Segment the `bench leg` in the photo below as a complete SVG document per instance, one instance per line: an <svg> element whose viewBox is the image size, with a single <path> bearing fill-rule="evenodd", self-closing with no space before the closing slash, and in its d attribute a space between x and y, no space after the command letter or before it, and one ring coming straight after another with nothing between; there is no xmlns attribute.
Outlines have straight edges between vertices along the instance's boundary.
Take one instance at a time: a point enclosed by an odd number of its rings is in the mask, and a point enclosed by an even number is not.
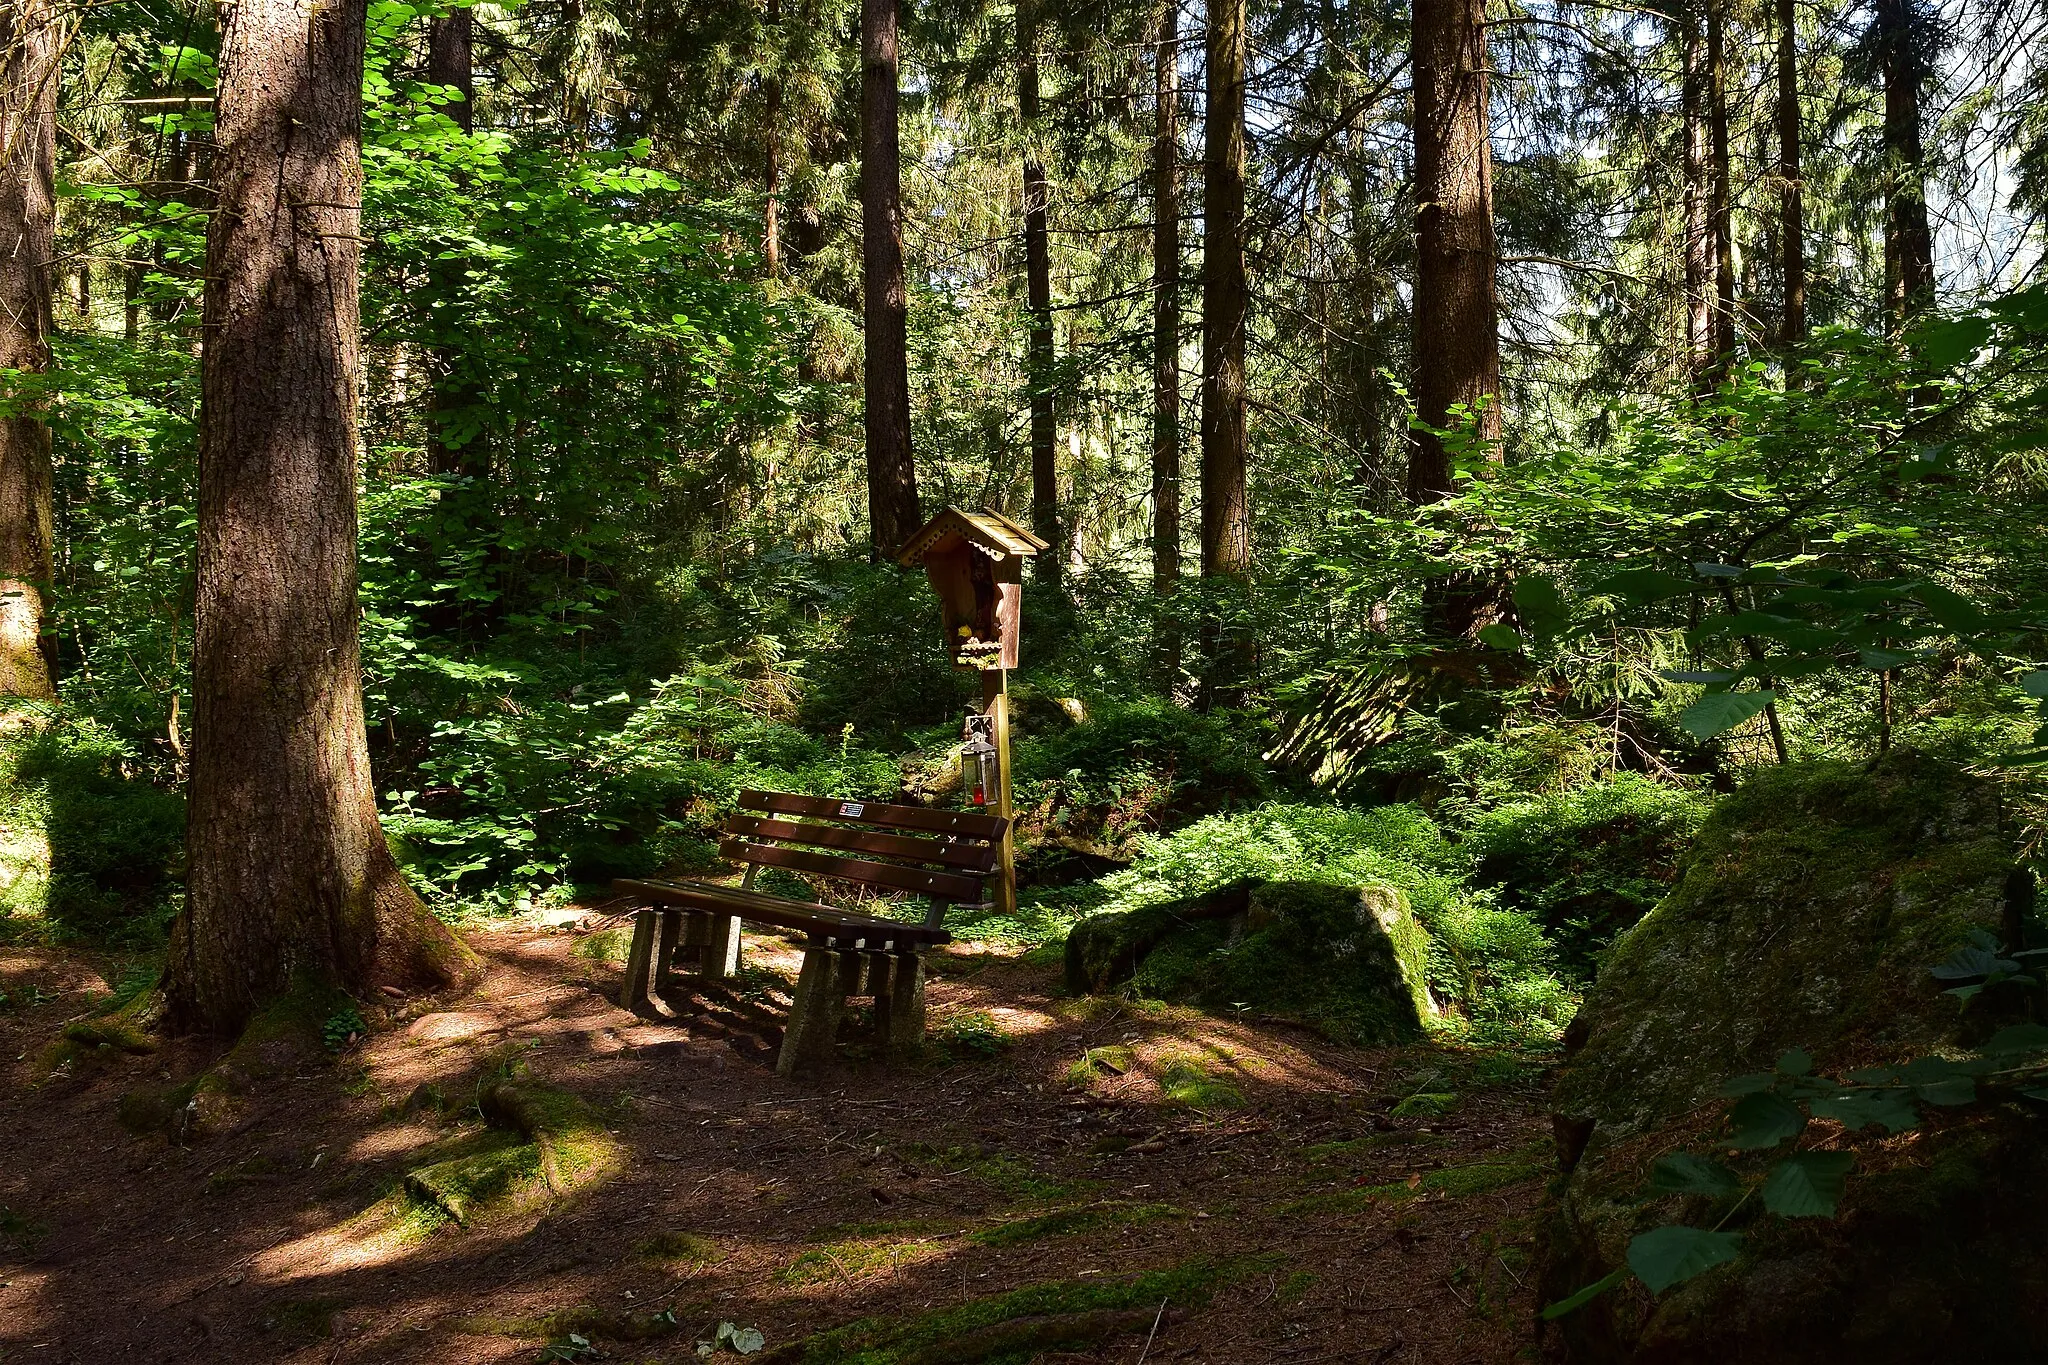
<svg viewBox="0 0 2048 1365"><path fill-rule="evenodd" d="M824 1066L834 1060L837 1031L845 997L842 981L841 955L822 942L805 946L801 971L776 1068L779 1075L788 1076L799 1070Z"/></svg>
<svg viewBox="0 0 2048 1365"><path fill-rule="evenodd" d="M662 912L652 907L647 907L636 912L634 933L625 968L625 979L621 1001L623 1007L637 1014L651 1013L649 991L659 920Z"/></svg>
<svg viewBox="0 0 2048 1365"><path fill-rule="evenodd" d="M658 996L667 987L682 926L682 912L672 909L662 909L660 913L659 933L650 980L650 990Z"/></svg>
<svg viewBox="0 0 2048 1365"><path fill-rule="evenodd" d="M704 976L714 979L729 979L737 973L740 963L741 933L741 920L738 916L720 914L710 917L708 942L701 948L700 969Z"/></svg>
<svg viewBox="0 0 2048 1365"><path fill-rule="evenodd" d="M871 959L875 993L877 1032L885 1053L899 1059L915 1056L922 1048L925 1031L925 983L921 957L912 951Z"/></svg>

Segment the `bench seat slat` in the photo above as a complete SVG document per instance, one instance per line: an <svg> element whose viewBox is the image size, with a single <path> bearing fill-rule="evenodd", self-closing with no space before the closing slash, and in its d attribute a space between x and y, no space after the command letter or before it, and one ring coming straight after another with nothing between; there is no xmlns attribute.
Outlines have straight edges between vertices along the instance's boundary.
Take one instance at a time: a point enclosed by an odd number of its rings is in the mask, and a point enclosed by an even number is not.
<svg viewBox="0 0 2048 1365"><path fill-rule="evenodd" d="M989 840L1000 839L1009 821L998 815L898 805L872 801L851 801L751 790L741 792L737 803L744 809L782 815L796 815Z"/></svg>
<svg viewBox="0 0 2048 1365"><path fill-rule="evenodd" d="M983 878L956 873L840 857L730 838L720 846L720 856L732 860L897 888L952 902L976 902L982 899Z"/></svg>
<svg viewBox="0 0 2048 1365"><path fill-rule="evenodd" d="M998 853L996 845L983 843L956 843L847 827L740 814L733 816L728 825L729 833L784 843L804 844L944 865L982 874L994 872Z"/></svg>
<svg viewBox="0 0 2048 1365"><path fill-rule="evenodd" d="M863 939L875 943L890 940L904 949L916 944L942 944L952 940L947 930L845 912L819 903L804 902L744 889L707 883L622 879L613 882L614 893L636 895L657 902L733 913L744 919L837 940Z"/></svg>

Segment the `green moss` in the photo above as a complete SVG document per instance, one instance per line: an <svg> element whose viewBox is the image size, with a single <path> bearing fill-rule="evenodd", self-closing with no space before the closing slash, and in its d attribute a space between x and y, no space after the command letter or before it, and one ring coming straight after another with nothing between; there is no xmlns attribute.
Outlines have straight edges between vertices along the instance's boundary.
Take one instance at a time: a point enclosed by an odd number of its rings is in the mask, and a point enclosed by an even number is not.
<svg viewBox="0 0 2048 1365"><path fill-rule="evenodd" d="M955 1059L984 1060L997 1056L1009 1047L1011 1040L1002 1030L993 1014L984 1009L952 1013L935 1022L928 1033L930 1041Z"/></svg>
<svg viewBox="0 0 2048 1365"><path fill-rule="evenodd" d="M1085 1087L1104 1076L1121 1076L1128 1073L1135 1064L1135 1055L1129 1046L1112 1045L1090 1049L1067 1070L1066 1079L1070 1085Z"/></svg>
<svg viewBox="0 0 2048 1365"><path fill-rule="evenodd" d="M972 1233L968 1240L984 1246L1005 1246L1091 1231L1107 1226L1126 1227L1165 1218L1185 1218L1187 1212L1173 1205L1109 1203L1073 1207L1038 1216L1007 1221Z"/></svg>
<svg viewBox="0 0 2048 1365"><path fill-rule="evenodd" d="M67 1025L63 1032L64 1039L84 1045L111 1047L132 1054L146 1054L156 1051L157 1040L122 1016L110 1016L105 1018L84 1020Z"/></svg>
<svg viewBox="0 0 2048 1365"><path fill-rule="evenodd" d="M507 1134L491 1133L472 1140L474 1150L410 1169L403 1177L404 1190L416 1202L439 1210L458 1223L467 1224L489 1203L501 1199L540 1174L542 1158L539 1146Z"/></svg>
<svg viewBox="0 0 2048 1365"><path fill-rule="evenodd" d="M674 1333L680 1326L670 1311L647 1313L610 1311L586 1304L552 1311L539 1317L477 1315L455 1319L455 1330L473 1335L501 1336L533 1340L564 1338L571 1334L613 1341L650 1341Z"/></svg>
<svg viewBox="0 0 2048 1365"><path fill-rule="evenodd" d="M1844 763L1804 763L1761 770L1721 803L1702 828L1674 893L1616 943L1580 1017L1587 1040L1559 1075L1557 1112L1596 1119L1609 1136L1637 1130L1702 1103L1728 1075L1765 1069L1783 1049L1804 1047L1826 1068L1833 1059L1908 1054L1938 1045L1953 1034L1959 1015L1927 972L1978 929L2001 935L2014 848L2001 829L1996 790L1945 764L1898 751L1871 769Z"/></svg>
<svg viewBox="0 0 2048 1365"><path fill-rule="evenodd" d="M633 1248L635 1256L647 1261L693 1265L711 1264L721 1258L722 1254L717 1245L708 1239L686 1231L670 1230L642 1239Z"/></svg>
<svg viewBox="0 0 2048 1365"><path fill-rule="evenodd" d="M565 1194L613 1172L623 1163L623 1150L599 1114L579 1097L567 1091L528 1083L501 1082L484 1087L479 1096L479 1109L492 1125L519 1133L539 1149L541 1174L551 1192Z"/></svg>
<svg viewBox="0 0 2048 1365"><path fill-rule="evenodd" d="M866 1222L852 1222L827 1225L807 1234L808 1240L827 1243L845 1240L861 1240L904 1235L929 1235L946 1231L955 1225L943 1221L928 1219L897 1219Z"/></svg>
<svg viewBox="0 0 2048 1365"><path fill-rule="evenodd" d="M999 1324L1025 1318L1070 1315L1106 1309L1150 1308L1165 1300L1182 1307L1201 1307L1219 1285L1275 1267L1278 1258L1265 1257L1225 1262L1197 1262L1117 1280L1078 1280L1038 1285L972 1301L912 1318L865 1319L806 1339L791 1352L797 1365L893 1365L914 1360L923 1352Z"/></svg>
<svg viewBox="0 0 2048 1365"><path fill-rule="evenodd" d="M1584 1043L1565 1063L1554 1093L1561 1113L1592 1123L1592 1137L1545 1222L1540 1294L1558 1298L1622 1265L1631 1236L1684 1211L1672 1199L1645 1203L1641 1189L1654 1153L1706 1147L1722 1110L1709 1097L1729 1075L1768 1069L1780 1050L1803 1047L1827 1076L1961 1049L2003 1020L1982 999L1963 1010L1928 970L1978 929L2009 941L2020 907L2007 896L2016 850L1992 786L1925 756L1897 751L1871 766L1809 762L1757 773L1707 820L1675 892L1618 943L1585 1005ZM1742 1257L1655 1299L1640 1291L1606 1295L1559 1322L1571 1358L1803 1361L1849 1353L1881 1360L2030 1359L2048 1328L2033 1288L2046 1273L2038 1242L2048 1200L2041 1164L2042 1116L2007 1106L1930 1113L1920 1132L1859 1159L1838 1220L1747 1217Z"/></svg>
<svg viewBox="0 0 2048 1365"><path fill-rule="evenodd" d="M630 931L613 927L580 937L571 949L573 956L593 961L622 965L630 948Z"/></svg>
<svg viewBox="0 0 2048 1365"><path fill-rule="evenodd" d="M1236 883L1203 896L1093 917L1078 924L1069 939L1069 985L1094 990L1125 977L1140 995L1225 1009L1253 1008L1292 1016L1344 1042L1367 1043L1412 1040L1436 1009L1428 990L1429 937L1400 889L1384 883L1353 885L1277 881L1250 885Z"/></svg>
<svg viewBox="0 0 2048 1365"><path fill-rule="evenodd" d="M1457 1096L1449 1092L1420 1092L1405 1097L1393 1106L1391 1113L1394 1117L1406 1118L1423 1117L1438 1117L1449 1113L1456 1106Z"/></svg>
<svg viewBox="0 0 2048 1365"><path fill-rule="evenodd" d="M1319 1276L1309 1271L1297 1271L1282 1281L1275 1291L1275 1301L1284 1305L1291 1305L1300 1302L1319 1280Z"/></svg>
<svg viewBox="0 0 2048 1365"><path fill-rule="evenodd" d="M1159 1079L1160 1089L1169 1102L1200 1110L1242 1107L1246 1103L1243 1094L1231 1081L1212 1074L1200 1060L1182 1057L1173 1059L1163 1070Z"/></svg>
<svg viewBox="0 0 2048 1365"><path fill-rule="evenodd" d="M1043 1203L1070 1198L1082 1189L1080 1184L1042 1175L1008 1153L988 1151L978 1146L957 1146L942 1148L921 1144L908 1144L899 1149L902 1155L932 1169L955 1175L968 1175L998 1193L1016 1201Z"/></svg>
<svg viewBox="0 0 2048 1365"><path fill-rule="evenodd" d="M776 1282L786 1286L800 1286L843 1278L850 1279L872 1269L891 1264L907 1242L877 1239L841 1241L809 1249L799 1254L775 1276Z"/></svg>
<svg viewBox="0 0 2048 1365"><path fill-rule="evenodd" d="M1484 1194L1540 1178L1551 1169L1546 1159L1531 1152L1506 1159L1444 1168L1423 1174L1418 1183L1397 1182L1313 1196L1281 1206L1284 1213L1337 1213L1358 1211L1380 1202L1401 1201L1431 1192L1458 1199Z"/></svg>
<svg viewBox="0 0 2048 1365"><path fill-rule="evenodd" d="M419 1224L419 1231L431 1232L441 1218L467 1224L501 1207L521 1207L548 1198L570 1194L620 1167L623 1153L596 1112L574 1094L544 1086L498 1081L480 1088L478 1106L491 1128L438 1143L401 1180L406 1205L403 1216Z"/></svg>

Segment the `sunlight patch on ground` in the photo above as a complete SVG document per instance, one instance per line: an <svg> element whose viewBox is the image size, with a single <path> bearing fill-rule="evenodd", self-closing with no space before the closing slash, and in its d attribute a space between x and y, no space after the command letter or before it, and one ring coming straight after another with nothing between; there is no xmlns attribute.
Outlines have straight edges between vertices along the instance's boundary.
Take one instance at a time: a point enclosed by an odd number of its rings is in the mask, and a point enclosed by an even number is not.
<svg viewBox="0 0 2048 1365"><path fill-rule="evenodd" d="M12 1340L31 1348L39 1344L47 1344L45 1338L55 1333L59 1327L50 1307L53 1276L47 1273L21 1269L11 1269L4 1283L0 1283L0 1342Z"/></svg>
<svg viewBox="0 0 2048 1365"><path fill-rule="evenodd" d="M349 1147L344 1159L350 1163L398 1156L430 1144L443 1136L438 1129L426 1123L415 1122L369 1131Z"/></svg>
<svg viewBox="0 0 2048 1365"><path fill-rule="evenodd" d="M1278 1089L1323 1093L1353 1090L1356 1083L1280 1037L1260 1033L1247 1026L1182 1008L1127 1016L1122 1029L1097 1027L1078 1037L1074 1053L1058 1061L1046 1076L1051 1084L1081 1086L1102 1099L1146 1103L1177 1102L1202 1107L1240 1102L1249 1089ZM1223 1092L1237 1092L1234 1100Z"/></svg>

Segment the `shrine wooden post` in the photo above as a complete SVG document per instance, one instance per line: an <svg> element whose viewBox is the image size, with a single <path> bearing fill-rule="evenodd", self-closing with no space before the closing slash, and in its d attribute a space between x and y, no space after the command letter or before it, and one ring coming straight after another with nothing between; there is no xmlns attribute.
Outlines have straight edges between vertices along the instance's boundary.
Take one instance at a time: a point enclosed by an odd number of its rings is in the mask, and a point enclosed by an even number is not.
<svg viewBox="0 0 2048 1365"><path fill-rule="evenodd" d="M987 805L1006 820L1013 816L1007 675L1018 663L1023 562L1047 547L1045 542L998 512L969 513L950 506L927 523L897 554L903 566L922 565L940 601L943 631L955 668L980 672L983 713L991 717L997 770L993 789L982 792ZM1014 913L1017 904L1013 836L1004 832L993 899L1003 914Z"/></svg>

